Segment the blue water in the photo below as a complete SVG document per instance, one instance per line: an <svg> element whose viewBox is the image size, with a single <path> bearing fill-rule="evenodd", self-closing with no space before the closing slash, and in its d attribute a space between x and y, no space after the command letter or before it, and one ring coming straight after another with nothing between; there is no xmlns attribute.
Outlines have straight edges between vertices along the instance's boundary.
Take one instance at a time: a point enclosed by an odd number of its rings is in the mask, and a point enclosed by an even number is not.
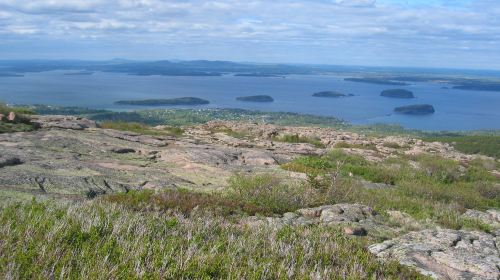
<svg viewBox="0 0 500 280"><path fill-rule="evenodd" d="M219 77L180 77L158 76L137 76L122 74L97 72L92 75L65 76L62 70L37 73L29 73L22 77L0 77L0 100L10 103L21 104L45 104L121 110L148 108L153 107L141 107L119 106L113 104L116 100L182 97L189 96L207 99L212 104L192 107L197 108L236 108L305 113L320 115L334 116L356 124L383 123L399 124L407 128L430 130L461 130L500 129L500 92L472 91L442 89L443 84L427 83L418 83L403 87L413 91L417 98L408 100L380 97L380 91L395 87L342 81L344 77L323 75L319 76L294 75L284 78L252 77L235 77L231 75ZM436 110L436 114L424 116L412 116L392 114L393 107L420 103L432 104ZM268 94L276 100L272 103L252 103L236 101L237 96ZM323 98L311 97L312 92L332 90L356 95L348 98Z"/></svg>

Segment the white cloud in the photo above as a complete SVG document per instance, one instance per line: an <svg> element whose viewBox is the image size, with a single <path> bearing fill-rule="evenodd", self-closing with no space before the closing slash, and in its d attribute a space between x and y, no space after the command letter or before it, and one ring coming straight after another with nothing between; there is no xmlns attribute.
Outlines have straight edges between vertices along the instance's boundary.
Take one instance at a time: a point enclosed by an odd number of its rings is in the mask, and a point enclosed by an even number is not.
<svg viewBox="0 0 500 280"><path fill-rule="evenodd" d="M63 39L99 38L103 44L117 44L117 42L153 44L196 48L200 45L218 47L221 59L225 55L230 56L229 49L239 52L236 48L249 45L254 46L255 54L250 49L243 52L250 56L241 60L252 60L251 56L262 57L262 53L257 54L257 49L282 51L286 49L291 57L305 61L310 57L312 61L316 55L311 52L329 54L334 64L341 55L370 59L374 53L381 58L407 54L414 57L425 57L428 62L431 56L441 59L438 53L448 50L462 52L461 57L487 55L500 62L500 55L497 50L500 46L500 2L491 0L479 0L458 5L428 5L408 6L401 0L277 0L273 1L253 0L242 1L232 0L215 0L211 1L193 0L119 0L115 1L95 0L0 0L0 36L9 36L11 41L17 37L24 42L32 38L56 42ZM213 56L215 52L202 49L196 52ZM282 55L269 53L270 58Z"/></svg>

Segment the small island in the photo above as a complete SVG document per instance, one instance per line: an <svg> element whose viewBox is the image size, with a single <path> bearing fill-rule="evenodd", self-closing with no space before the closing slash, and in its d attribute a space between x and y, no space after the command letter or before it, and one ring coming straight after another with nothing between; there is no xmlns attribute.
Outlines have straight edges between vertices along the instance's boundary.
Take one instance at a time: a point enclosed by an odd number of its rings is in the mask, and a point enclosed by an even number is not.
<svg viewBox="0 0 500 280"><path fill-rule="evenodd" d="M381 92L381 96L385 97L396 98L404 98L406 99L415 98L414 94L411 91L403 89L388 89L390 90L385 90Z"/></svg>
<svg viewBox="0 0 500 280"><path fill-rule="evenodd" d="M11 73L0 73L0 77L23 77L25 76L21 74Z"/></svg>
<svg viewBox="0 0 500 280"><path fill-rule="evenodd" d="M285 78L285 76L281 75L274 74L256 73L241 73L233 75L236 77L270 77Z"/></svg>
<svg viewBox="0 0 500 280"><path fill-rule="evenodd" d="M323 92L318 92L313 94L312 96L315 97L335 98L346 97L355 96L352 94L346 94L334 91L321 91Z"/></svg>
<svg viewBox="0 0 500 280"><path fill-rule="evenodd" d="M164 106L187 105L203 105L211 103L207 100L199 98L193 97L181 97L183 98L160 99L133 100L124 100L115 102L116 105L127 105L148 106Z"/></svg>
<svg viewBox="0 0 500 280"><path fill-rule="evenodd" d="M274 100L271 96L267 95L256 95L254 96L250 96L238 97L235 99L239 101L252 102L273 102Z"/></svg>
<svg viewBox="0 0 500 280"><path fill-rule="evenodd" d="M433 106L429 104L414 104L416 105L412 105L397 107L394 110L395 113L411 115L423 115L432 114L436 111L435 110Z"/></svg>
<svg viewBox="0 0 500 280"><path fill-rule="evenodd" d="M94 73L95 72L85 71L81 71L77 72L71 72L65 73L62 75L71 76L78 76L93 75Z"/></svg>

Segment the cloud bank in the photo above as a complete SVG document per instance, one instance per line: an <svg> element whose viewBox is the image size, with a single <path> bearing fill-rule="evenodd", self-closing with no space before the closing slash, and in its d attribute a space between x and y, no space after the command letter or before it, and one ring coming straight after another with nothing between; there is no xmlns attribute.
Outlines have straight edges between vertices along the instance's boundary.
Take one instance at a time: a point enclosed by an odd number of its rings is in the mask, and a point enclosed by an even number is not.
<svg viewBox="0 0 500 280"><path fill-rule="evenodd" d="M209 1L126 0L107 1L101 0L36 0L0 0L0 58L49 58L104 59L116 57L139 59L215 59L244 61L408 66L488 68L500 68L500 2L493 0L457 0L453 1L425 0L304 0L246 1L224 0Z"/></svg>

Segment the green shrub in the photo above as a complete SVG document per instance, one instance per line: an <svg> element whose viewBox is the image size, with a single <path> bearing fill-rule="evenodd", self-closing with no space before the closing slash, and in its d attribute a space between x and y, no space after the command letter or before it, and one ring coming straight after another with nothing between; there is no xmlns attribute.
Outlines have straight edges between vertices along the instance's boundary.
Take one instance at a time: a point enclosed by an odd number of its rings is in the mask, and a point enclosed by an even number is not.
<svg viewBox="0 0 500 280"><path fill-rule="evenodd" d="M141 134L159 136L169 135L170 136L181 136L184 132L184 130L178 127L164 127L160 129L153 128L145 124L135 122L115 121L108 121L100 123L100 128L111 129L134 132Z"/></svg>
<svg viewBox="0 0 500 280"><path fill-rule="evenodd" d="M347 154L337 149L321 157L310 156L297 158L283 165L283 169L306 173L309 179L309 184L315 189L328 191L323 197L322 203L333 203L344 202L365 204L382 211L389 210L398 210L403 211L419 219L431 219L447 227L475 227L480 230L485 227L477 223L466 223L459 219L449 217L459 216L466 209L475 209L482 210L500 207L500 187L499 180L490 174L488 170L496 166L490 162L478 161L472 161L466 170L455 161L429 155L422 155L414 157L403 157L375 163L366 160L359 156ZM371 190L363 188L361 184L356 182L359 177L368 181L396 185L392 188ZM332 184L331 177L340 168L340 179L336 179L336 184ZM417 161L414 165L409 164L409 159ZM349 177L354 174L354 178Z"/></svg>
<svg viewBox="0 0 500 280"><path fill-rule="evenodd" d="M451 144L458 150L464 153L469 154L481 154L497 158L500 158L500 135L462 135L458 134L446 135L440 135L438 134L422 138L424 141L433 142L437 141L442 142L446 142Z"/></svg>
<svg viewBox="0 0 500 280"><path fill-rule="evenodd" d="M271 175L263 174L265 175L239 175L233 176L230 180L229 193L229 197L243 201L255 205L261 209L265 209L269 213L282 214L286 212L294 211L300 208L306 207L312 204L312 197L309 190L304 186L297 184L285 183Z"/></svg>
<svg viewBox="0 0 500 280"><path fill-rule="evenodd" d="M35 113L27 108L19 107L10 107L0 102L0 113L6 117L7 117L10 112L14 112L16 115L15 121L8 121L5 119L2 121L0 121L0 133L24 132L29 131L35 130L37 128L30 120L26 115L31 115Z"/></svg>
<svg viewBox="0 0 500 280"><path fill-rule="evenodd" d="M156 192L146 190L142 191L131 191L126 193L111 194L100 198L107 202L115 203L136 211L160 211L164 212L171 211L178 212L188 216L195 210L208 211L224 216L240 214L254 215L258 213L268 214L267 209L261 208L256 205L252 204L240 199L234 199L223 195L219 193L207 193L195 192L182 189L168 189Z"/></svg>
<svg viewBox="0 0 500 280"><path fill-rule="evenodd" d="M283 136L273 138L274 141L284 142L291 143L306 143L311 144L316 147L319 148L325 148L325 145L321 142L319 138L313 137L300 136L296 134L291 135L287 134L285 135L281 135Z"/></svg>
<svg viewBox="0 0 500 280"><path fill-rule="evenodd" d="M375 145L373 144L354 144L343 141L335 144L335 147L338 148L350 148L365 149L377 151L377 149Z"/></svg>

